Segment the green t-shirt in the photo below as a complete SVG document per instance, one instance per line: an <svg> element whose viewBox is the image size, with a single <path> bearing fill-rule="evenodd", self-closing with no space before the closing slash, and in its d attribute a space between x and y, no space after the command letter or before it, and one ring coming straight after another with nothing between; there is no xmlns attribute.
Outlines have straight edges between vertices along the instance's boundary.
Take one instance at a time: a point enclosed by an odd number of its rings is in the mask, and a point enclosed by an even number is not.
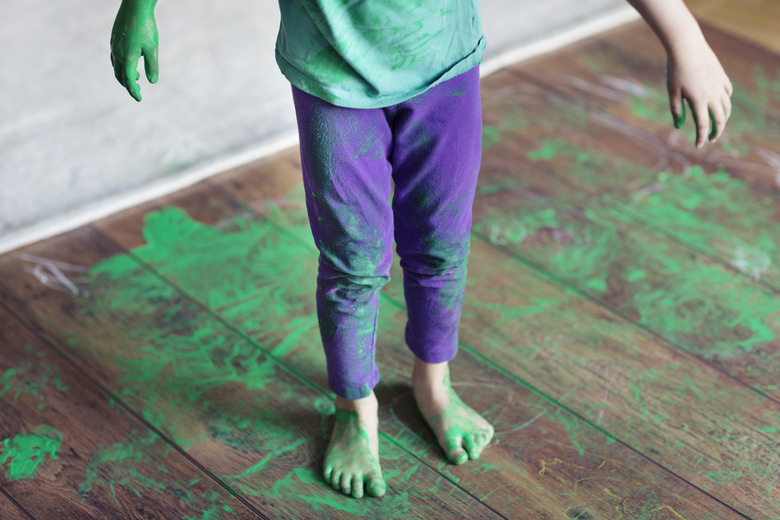
<svg viewBox="0 0 780 520"><path fill-rule="evenodd" d="M282 19L276 45L276 60L282 72L293 85L306 92L333 104L353 108L377 108L399 103L424 91L436 84L466 71L480 63L485 45L478 0L279 0Z"/></svg>

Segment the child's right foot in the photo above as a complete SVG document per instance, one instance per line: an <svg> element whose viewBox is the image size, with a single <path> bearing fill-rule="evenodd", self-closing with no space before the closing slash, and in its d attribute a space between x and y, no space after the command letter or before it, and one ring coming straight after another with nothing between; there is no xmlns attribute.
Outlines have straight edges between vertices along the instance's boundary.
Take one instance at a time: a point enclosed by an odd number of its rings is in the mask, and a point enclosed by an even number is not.
<svg viewBox="0 0 780 520"><path fill-rule="evenodd" d="M385 494L386 487L382 474L378 454L378 402L373 392L369 397L352 401L336 397L335 423L330 443L326 451L323 477L336 490L359 499L365 493L371 496L378 497Z"/></svg>

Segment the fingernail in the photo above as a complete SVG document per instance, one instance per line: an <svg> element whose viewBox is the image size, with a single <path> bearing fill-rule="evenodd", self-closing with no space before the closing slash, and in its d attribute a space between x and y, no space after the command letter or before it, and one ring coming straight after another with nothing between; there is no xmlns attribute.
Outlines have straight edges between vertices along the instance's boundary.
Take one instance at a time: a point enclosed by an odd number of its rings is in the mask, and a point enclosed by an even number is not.
<svg viewBox="0 0 780 520"><path fill-rule="evenodd" d="M680 120L679 116L675 115L673 115L674 128L678 129L681 127Z"/></svg>

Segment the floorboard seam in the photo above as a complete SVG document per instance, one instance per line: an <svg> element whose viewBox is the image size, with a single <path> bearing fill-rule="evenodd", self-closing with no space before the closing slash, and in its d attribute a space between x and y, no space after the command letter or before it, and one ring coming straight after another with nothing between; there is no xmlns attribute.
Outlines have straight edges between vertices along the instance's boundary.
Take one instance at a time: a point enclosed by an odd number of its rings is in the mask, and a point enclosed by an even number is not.
<svg viewBox="0 0 780 520"><path fill-rule="evenodd" d="M15 499L4 487L0 486L0 492L10 501L27 517L32 520L36 520L25 508L18 503Z"/></svg>

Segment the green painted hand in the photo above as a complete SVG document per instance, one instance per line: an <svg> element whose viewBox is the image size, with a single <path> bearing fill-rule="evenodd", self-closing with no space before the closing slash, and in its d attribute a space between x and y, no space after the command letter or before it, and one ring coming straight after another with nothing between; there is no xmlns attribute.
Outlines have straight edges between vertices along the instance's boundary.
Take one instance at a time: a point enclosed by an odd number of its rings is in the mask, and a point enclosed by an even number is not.
<svg viewBox="0 0 780 520"><path fill-rule="evenodd" d="M111 34L111 61L116 79L125 87L132 97L138 101L142 99L139 86L137 82L140 78L137 68L139 59L143 56L146 75L150 83L156 83L159 75L158 56L158 34L154 14L155 0L123 0L116 17Z"/></svg>

